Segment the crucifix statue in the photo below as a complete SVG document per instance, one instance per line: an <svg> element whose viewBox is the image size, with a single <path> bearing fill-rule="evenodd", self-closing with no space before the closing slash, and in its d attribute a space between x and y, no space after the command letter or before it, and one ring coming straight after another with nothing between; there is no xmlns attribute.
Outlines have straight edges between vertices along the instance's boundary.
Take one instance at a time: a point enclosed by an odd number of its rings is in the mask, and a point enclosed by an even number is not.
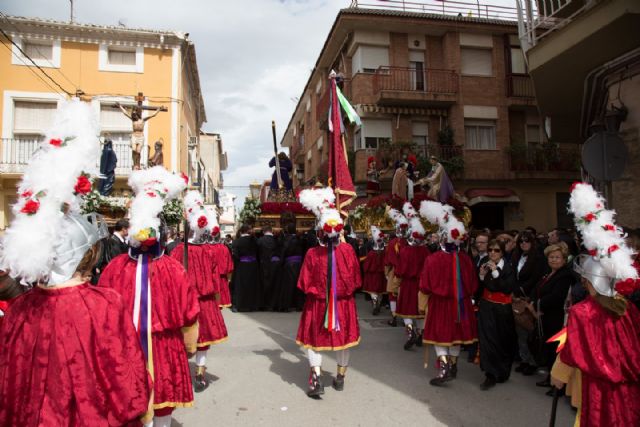
<svg viewBox="0 0 640 427"><path fill-rule="evenodd" d="M134 171L140 169L140 161L142 149L144 145L144 128L146 121L147 121L153 118L162 111L167 111L167 108L163 106L155 107L144 106L143 102L145 98L142 92L139 92L135 99L137 103L136 105L130 107L126 107L117 102L114 107L118 107L132 122L131 148L132 152L133 167ZM151 115L143 118L142 116L143 110L150 110L155 112Z"/></svg>

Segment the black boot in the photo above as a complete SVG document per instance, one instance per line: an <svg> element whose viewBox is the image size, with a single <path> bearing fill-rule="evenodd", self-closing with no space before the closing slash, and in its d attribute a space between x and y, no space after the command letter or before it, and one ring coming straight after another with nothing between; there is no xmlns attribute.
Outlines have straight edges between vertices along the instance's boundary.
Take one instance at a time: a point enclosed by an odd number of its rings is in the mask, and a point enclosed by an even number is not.
<svg viewBox="0 0 640 427"><path fill-rule="evenodd" d="M449 356L450 367L449 376L448 380L452 380L456 378L457 376L458 369L457 368L457 361L458 357L456 356Z"/></svg>
<svg viewBox="0 0 640 427"><path fill-rule="evenodd" d="M373 309L372 314L375 316L379 315L381 310L380 305L381 307L381 299L378 295L377 297L373 298L372 302L373 304Z"/></svg>
<svg viewBox="0 0 640 427"><path fill-rule="evenodd" d="M422 347L423 343L423 331L419 330L417 330L415 342L415 345L418 347Z"/></svg>
<svg viewBox="0 0 640 427"><path fill-rule="evenodd" d="M392 319L391 319L386 323L390 326L395 327L397 326L397 317L394 315L392 315Z"/></svg>
<svg viewBox="0 0 640 427"><path fill-rule="evenodd" d="M407 339L404 345L404 349L406 350L410 350L412 348L416 341L416 334L412 326L413 325L407 325L405 326L407 335Z"/></svg>
<svg viewBox="0 0 640 427"><path fill-rule="evenodd" d="M496 385L496 378L489 374L487 374L485 379L483 383L480 385L480 389L484 391L488 390Z"/></svg>
<svg viewBox="0 0 640 427"><path fill-rule="evenodd" d="M333 381L333 388L338 391L343 391L345 378L347 367L338 365L337 370L337 374Z"/></svg>
<svg viewBox="0 0 640 427"><path fill-rule="evenodd" d="M437 376L430 380L430 385L437 386L442 386L445 382L449 380L450 376L450 366L449 361L447 356L439 356L437 362L436 361Z"/></svg>
<svg viewBox="0 0 640 427"><path fill-rule="evenodd" d="M206 366L196 366L196 373L195 378L193 383L194 391L198 393L203 391L209 386L208 382L205 378Z"/></svg>
<svg viewBox="0 0 640 427"><path fill-rule="evenodd" d="M309 388L307 392L308 397L315 399L320 399L320 395L324 394L324 388L321 381L319 372L320 370L318 367L316 373L316 368L311 368L309 380Z"/></svg>

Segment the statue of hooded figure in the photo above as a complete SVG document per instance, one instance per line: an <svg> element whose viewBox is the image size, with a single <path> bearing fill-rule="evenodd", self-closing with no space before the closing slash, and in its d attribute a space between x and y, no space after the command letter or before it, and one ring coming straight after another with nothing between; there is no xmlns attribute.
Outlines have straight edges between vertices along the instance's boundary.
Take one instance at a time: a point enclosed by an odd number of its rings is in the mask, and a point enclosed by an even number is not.
<svg viewBox="0 0 640 427"><path fill-rule="evenodd" d="M102 196L109 196L113 190L113 186L115 179L115 170L117 163L117 157L112 145L112 140L106 139L104 144L100 160L100 173L103 178L100 179L99 187L99 191Z"/></svg>

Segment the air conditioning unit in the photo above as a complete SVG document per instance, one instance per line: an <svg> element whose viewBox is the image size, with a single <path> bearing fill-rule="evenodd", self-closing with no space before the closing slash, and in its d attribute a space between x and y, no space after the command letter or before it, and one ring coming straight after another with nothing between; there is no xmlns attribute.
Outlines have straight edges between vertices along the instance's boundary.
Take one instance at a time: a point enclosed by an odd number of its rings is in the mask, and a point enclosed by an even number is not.
<svg viewBox="0 0 640 427"><path fill-rule="evenodd" d="M198 137L196 136L190 136L188 142L188 147L192 148L197 146L198 144Z"/></svg>

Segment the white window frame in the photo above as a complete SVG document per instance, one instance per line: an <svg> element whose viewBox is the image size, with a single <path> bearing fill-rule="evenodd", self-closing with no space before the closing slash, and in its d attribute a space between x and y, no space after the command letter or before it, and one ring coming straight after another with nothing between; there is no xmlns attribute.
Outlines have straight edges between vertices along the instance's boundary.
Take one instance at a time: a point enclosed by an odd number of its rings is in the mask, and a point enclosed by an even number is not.
<svg viewBox="0 0 640 427"><path fill-rule="evenodd" d="M482 151L494 151L498 149L497 144L497 121L494 119L481 119L465 118L464 122L465 136L465 150ZM484 148L472 147L468 146L467 133L469 128L477 129L482 128L493 128L493 147Z"/></svg>
<svg viewBox="0 0 640 427"><path fill-rule="evenodd" d="M323 136L321 136L317 139L316 144L316 146L318 151L322 151L323 145Z"/></svg>
<svg viewBox="0 0 640 427"><path fill-rule="evenodd" d="M357 129L355 134L356 140L356 150L375 150L379 149L381 140L389 139L391 142L393 138L393 125L391 119L383 118L366 118L362 120L362 126ZM382 135L382 133L375 135L371 129L377 126L372 122L388 122L389 126L388 133L389 136ZM376 138L376 147L366 147L366 138Z"/></svg>
<svg viewBox="0 0 640 427"><path fill-rule="evenodd" d="M371 74L376 72L381 67L388 67L390 64L390 50L389 46L369 45L363 45L358 46L355 51L352 58L352 64L353 74L362 73L366 73ZM383 48L386 52L386 60L376 61L372 61L372 59L362 55L366 55L366 49L380 49L380 53ZM377 59L382 59L382 54L381 57ZM375 64L372 69L372 64Z"/></svg>
<svg viewBox="0 0 640 427"><path fill-rule="evenodd" d="M43 68L60 68L61 60L61 42L59 39L49 40L45 39L27 38L26 39L18 36L12 36L15 45L12 44L12 65L29 66L34 66L32 62L22 54L21 49L24 50L24 40L37 44L52 43L52 59L34 59L35 64ZM17 46L21 47L19 50Z"/></svg>
<svg viewBox="0 0 640 427"><path fill-rule="evenodd" d="M99 71L136 73L144 73L144 47L140 46L131 46L100 44L99 47L99 65L98 67ZM136 61L135 65L110 64L108 60L108 54L110 48L135 51Z"/></svg>
<svg viewBox="0 0 640 427"><path fill-rule="evenodd" d="M426 151L429 144L429 122L424 120L412 120L412 142L420 146L423 146ZM426 133L424 135L416 133L416 127L419 127L423 125L426 129ZM418 144L414 138L424 138L424 144Z"/></svg>
<svg viewBox="0 0 640 427"><path fill-rule="evenodd" d="M13 138L14 118L14 111L15 101L34 102L48 102L57 101L58 105L64 100L63 96L57 93L51 92L34 92L12 91L4 91L3 102L2 127L2 138Z"/></svg>

